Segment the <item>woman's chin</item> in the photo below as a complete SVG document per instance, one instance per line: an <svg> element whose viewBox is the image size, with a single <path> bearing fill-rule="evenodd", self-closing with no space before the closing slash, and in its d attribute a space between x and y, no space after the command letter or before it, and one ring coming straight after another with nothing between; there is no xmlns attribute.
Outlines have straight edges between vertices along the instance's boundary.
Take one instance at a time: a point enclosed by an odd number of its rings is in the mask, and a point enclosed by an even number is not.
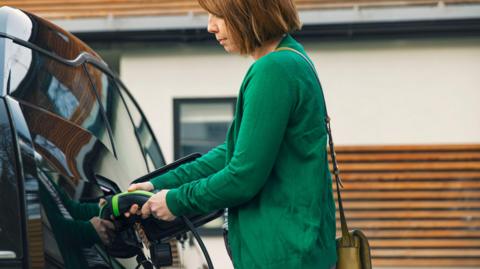
<svg viewBox="0 0 480 269"><path fill-rule="evenodd" d="M236 49L231 47L232 46L223 46L225 51L228 53L236 53L239 51L237 50Z"/></svg>

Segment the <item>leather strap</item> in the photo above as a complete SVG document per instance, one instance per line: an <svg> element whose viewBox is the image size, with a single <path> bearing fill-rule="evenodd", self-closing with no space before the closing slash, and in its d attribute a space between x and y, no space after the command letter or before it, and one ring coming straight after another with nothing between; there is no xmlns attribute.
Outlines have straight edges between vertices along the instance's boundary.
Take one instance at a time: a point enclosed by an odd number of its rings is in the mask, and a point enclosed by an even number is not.
<svg viewBox="0 0 480 269"><path fill-rule="evenodd" d="M330 118L328 115L325 98L322 93L325 111L325 120L328 137L329 143L330 153L333 166L333 171L337 187L337 193L340 216L342 235L342 239L347 241L346 244L353 246L354 242L348 231L348 228L344 212L340 189L343 185L341 180L335 152L330 123ZM290 51L295 53L300 56L308 63L316 78L321 90L322 90L321 84L317 73L315 68L313 64L305 55L298 51L292 48L288 47L279 47L274 51Z"/></svg>

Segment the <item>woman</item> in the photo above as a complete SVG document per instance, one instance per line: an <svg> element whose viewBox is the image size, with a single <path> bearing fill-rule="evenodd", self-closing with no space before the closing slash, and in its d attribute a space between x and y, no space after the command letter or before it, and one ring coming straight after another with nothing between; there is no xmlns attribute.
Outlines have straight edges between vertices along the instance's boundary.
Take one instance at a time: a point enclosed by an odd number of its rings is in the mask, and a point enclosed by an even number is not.
<svg viewBox="0 0 480 269"><path fill-rule="evenodd" d="M200 5L209 13L208 30L228 52L251 56L255 61L248 71L240 88L234 121L229 129L225 143L193 162L184 165L147 183L133 184L128 190L161 190L140 209L144 218L150 215L163 220L171 220L178 216L194 212L203 213L222 208L229 208L229 241L235 268L304 268L329 269L336 264L335 231L335 208L326 151L327 135L325 125L325 110L321 89L316 80L315 74L306 59L294 52L277 48L293 49L305 55L305 49L288 34L300 28L299 18L292 0L199 0ZM133 206L130 213L136 213L139 207Z"/></svg>

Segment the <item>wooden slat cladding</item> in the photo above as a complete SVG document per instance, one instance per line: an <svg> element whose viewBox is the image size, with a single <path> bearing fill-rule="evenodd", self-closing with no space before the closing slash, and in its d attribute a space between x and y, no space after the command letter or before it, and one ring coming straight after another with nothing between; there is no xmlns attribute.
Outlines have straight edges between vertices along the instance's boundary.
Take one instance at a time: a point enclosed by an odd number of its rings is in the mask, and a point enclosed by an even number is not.
<svg viewBox="0 0 480 269"><path fill-rule="evenodd" d="M42 238L43 238L43 233L41 220L38 218L32 218L27 221L27 228L28 246L28 250L30 262L30 268L35 269L41 269L45 267L44 252L44 246Z"/></svg>
<svg viewBox="0 0 480 269"><path fill-rule="evenodd" d="M480 145L408 145L404 146L350 146L336 147L337 155L344 185L342 192L346 214L350 229L362 229L370 239L374 266L435 267L480 267ZM337 226L339 225L337 212Z"/></svg>
<svg viewBox="0 0 480 269"><path fill-rule="evenodd" d="M4 0L1 4L17 7L34 13L48 19L81 18L100 17L115 16L151 16L174 15L205 12L200 7L196 0L102 0L72 0L68 1L60 0ZM436 5L440 2L437 0L407 0L403 1L397 0L296 0L297 7L301 10L337 8L350 8L360 6L395 6L418 5ZM451 4L466 3L480 3L480 0L445 0L441 3Z"/></svg>

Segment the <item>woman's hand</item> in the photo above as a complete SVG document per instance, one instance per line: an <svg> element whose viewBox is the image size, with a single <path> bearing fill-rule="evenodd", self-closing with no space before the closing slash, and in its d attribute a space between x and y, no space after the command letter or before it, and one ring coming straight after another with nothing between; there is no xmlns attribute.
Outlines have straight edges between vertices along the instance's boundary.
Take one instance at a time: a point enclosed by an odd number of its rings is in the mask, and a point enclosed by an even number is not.
<svg viewBox="0 0 480 269"><path fill-rule="evenodd" d="M137 190L152 191L154 188L153 184L150 182L141 182L143 183L138 183L132 184L129 186L128 191L131 192Z"/></svg>
<svg viewBox="0 0 480 269"><path fill-rule="evenodd" d="M108 202L103 198L100 198L99 201L98 205L100 209L101 208Z"/></svg>
<svg viewBox="0 0 480 269"><path fill-rule="evenodd" d="M139 190L150 191L154 190L154 187L152 183L150 182L141 182L143 183L139 183L131 184L128 189L129 192L134 192L132 191ZM139 215L140 213L139 206L136 204L134 204L130 207L129 212L127 212L123 215L128 218L129 217L136 214Z"/></svg>
<svg viewBox="0 0 480 269"><path fill-rule="evenodd" d="M114 224L110 221L101 219L98 217L93 217L90 221L90 222L94 228L97 233L103 244L107 245L111 245L111 240L114 236L114 232L115 228Z"/></svg>
<svg viewBox="0 0 480 269"><path fill-rule="evenodd" d="M171 221L175 219L175 216L171 212L168 207L166 203L166 197L169 190L162 190L153 196L142 206L141 210L142 218L146 218L150 215L158 219L166 221Z"/></svg>

